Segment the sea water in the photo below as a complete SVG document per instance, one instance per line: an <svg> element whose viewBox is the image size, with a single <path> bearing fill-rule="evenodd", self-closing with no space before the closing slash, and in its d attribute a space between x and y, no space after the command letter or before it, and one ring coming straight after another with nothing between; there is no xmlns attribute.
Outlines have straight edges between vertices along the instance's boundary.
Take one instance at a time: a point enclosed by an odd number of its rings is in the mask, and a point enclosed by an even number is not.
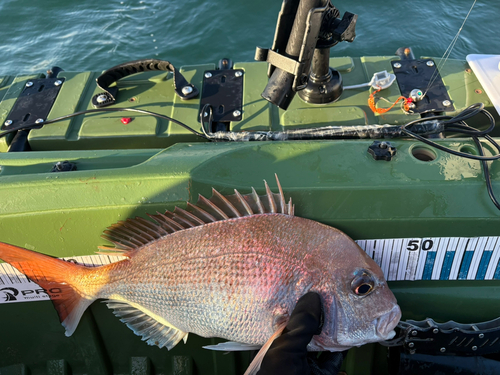
<svg viewBox="0 0 500 375"><path fill-rule="evenodd" d="M0 0L0 76L43 72L55 65L67 71L103 70L127 61L148 58L168 60L177 66L217 62L224 56L236 61L252 61L256 46L268 48L272 45L277 17L282 2L278 0L250 0L246 1L214 0L201 1L194 0ZM343 42L331 49L331 56L393 55L400 46L411 46L416 56L441 57L458 31L474 0L425 0L415 1L377 0L349 1L333 0L333 4L342 12L348 11L358 15L356 30L357 37L353 43ZM500 54L500 32L498 26L500 13L499 0L477 1L449 58L464 59L468 53Z"/></svg>

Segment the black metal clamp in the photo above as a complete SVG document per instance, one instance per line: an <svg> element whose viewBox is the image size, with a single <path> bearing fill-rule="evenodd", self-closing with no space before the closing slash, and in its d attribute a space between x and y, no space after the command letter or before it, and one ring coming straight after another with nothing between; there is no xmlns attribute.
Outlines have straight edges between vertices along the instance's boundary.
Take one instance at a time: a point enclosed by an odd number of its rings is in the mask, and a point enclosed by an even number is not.
<svg viewBox="0 0 500 375"><path fill-rule="evenodd" d="M115 104L118 93L118 86L109 87L120 79L133 74L148 71L163 71L172 72L175 92L183 100L191 99L199 95L199 90L192 84L187 81L181 73L168 61L153 59L146 59L142 60L138 60L125 63L115 66L107 70L97 78L97 86L105 91L94 95L92 99L92 104L97 108Z"/></svg>
<svg viewBox="0 0 500 375"><path fill-rule="evenodd" d="M416 321L410 320L399 323L400 332L399 337L382 343L382 345L389 346L402 346L408 354L429 354L434 355L438 354L445 355L474 356L480 356L500 352L500 318L485 322L469 324L463 324L452 321L444 323L437 323L432 319L428 318L423 321Z"/></svg>

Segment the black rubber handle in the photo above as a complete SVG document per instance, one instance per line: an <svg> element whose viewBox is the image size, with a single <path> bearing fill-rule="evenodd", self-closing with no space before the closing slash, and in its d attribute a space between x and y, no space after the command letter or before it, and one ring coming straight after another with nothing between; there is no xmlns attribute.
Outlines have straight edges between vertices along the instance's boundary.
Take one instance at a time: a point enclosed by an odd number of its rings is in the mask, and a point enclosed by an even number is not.
<svg viewBox="0 0 500 375"><path fill-rule="evenodd" d="M112 104L116 101L116 97L118 93L118 88L110 88L111 85L120 79L133 74L149 71L167 71L173 73L174 81L174 88L177 95L184 100L190 99L198 96L199 91L194 85L190 84L176 68L168 61L153 59L144 59L124 63L113 67L102 73L97 79L97 84L105 93L95 95L92 100L94 105L100 107ZM98 98L101 95L106 95L108 99L99 101Z"/></svg>

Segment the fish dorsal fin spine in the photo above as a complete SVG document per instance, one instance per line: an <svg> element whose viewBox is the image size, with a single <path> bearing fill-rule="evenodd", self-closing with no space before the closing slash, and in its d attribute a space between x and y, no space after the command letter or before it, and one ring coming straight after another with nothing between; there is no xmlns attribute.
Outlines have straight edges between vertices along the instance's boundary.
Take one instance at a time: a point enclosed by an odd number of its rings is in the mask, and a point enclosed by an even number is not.
<svg viewBox="0 0 500 375"><path fill-rule="evenodd" d="M212 197L208 199L200 195L196 205L188 202L185 210L176 206L173 212L168 211L164 213L148 214L152 221L139 217L118 222L105 230L102 237L115 244L115 248L102 246L99 253L116 255L120 253L128 257L132 251L171 233L214 222L254 215L258 214L277 213L293 216L294 208L291 198L287 204L277 175L276 177L279 193L273 193L265 180L266 195L259 196L253 188L251 193L243 195L235 189L235 194L225 196L213 189Z"/></svg>

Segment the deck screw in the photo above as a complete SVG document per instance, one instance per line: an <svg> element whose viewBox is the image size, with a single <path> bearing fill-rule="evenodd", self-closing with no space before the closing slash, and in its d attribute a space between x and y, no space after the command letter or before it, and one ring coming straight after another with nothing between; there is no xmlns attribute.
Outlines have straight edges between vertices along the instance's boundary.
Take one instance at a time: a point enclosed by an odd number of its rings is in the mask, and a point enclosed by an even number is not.
<svg viewBox="0 0 500 375"><path fill-rule="evenodd" d="M38 119L34 122L37 124L43 123L45 121L41 118Z"/></svg>
<svg viewBox="0 0 500 375"><path fill-rule="evenodd" d="M410 333L414 336L418 335L417 334L417 331L415 330L414 330Z"/></svg>
<svg viewBox="0 0 500 375"><path fill-rule="evenodd" d="M414 347L414 343L412 342L411 341L408 345L408 347L413 348Z"/></svg>
<svg viewBox="0 0 500 375"><path fill-rule="evenodd" d="M440 348L440 352L444 353L445 351L446 353L446 349L447 348L444 347Z"/></svg>
<svg viewBox="0 0 500 375"><path fill-rule="evenodd" d="M438 328L434 328L433 331L434 334L436 334L440 331L439 330Z"/></svg>
<svg viewBox="0 0 500 375"><path fill-rule="evenodd" d="M54 82L55 87L56 86L60 86L62 83L62 81L60 80L58 80Z"/></svg>
<svg viewBox="0 0 500 375"><path fill-rule="evenodd" d="M210 72L206 72L204 76L206 77L204 78L211 78L212 76L212 74Z"/></svg>
<svg viewBox="0 0 500 375"><path fill-rule="evenodd" d="M479 337L480 339L484 338L484 334L480 333L482 334L479 334Z"/></svg>
<svg viewBox="0 0 500 375"><path fill-rule="evenodd" d="M393 64L394 68L398 68L398 69L402 67L401 63L397 62Z"/></svg>
<svg viewBox="0 0 500 375"><path fill-rule="evenodd" d="M96 100L98 103L102 103L106 101L108 99L107 95L103 94L99 95L96 99Z"/></svg>
<svg viewBox="0 0 500 375"><path fill-rule="evenodd" d="M471 350L472 349L474 351L478 350L477 349L477 346L472 346Z"/></svg>
<svg viewBox="0 0 500 375"><path fill-rule="evenodd" d="M410 354L412 355L416 353L416 350L412 349L411 351L410 349Z"/></svg>
<svg viewBox="0 0 500 375"><path fill-rule="evenodd" d="M442 103L443 105L447 107L451 105L451 102L448 100L444 100Z"/></svg>
<svg viewBox="0 0 500 375"><path fill-rule="evenodd" d="M240 71L236 71L235 73L235 77L241 77L243 74L244 73Z"/></svg>
<svg viewBox="0 0 500 375"><path fill-rule="evenodd" d="M30 87L33 86L33 82L29 81L25 84L26 87Z"/></svg>
<svg viewBox="0 0 500 375"><path fill-rule="evenodd" d="M190 86L184 86L181 91L184 95L188 95L192 93L193 92L193 88Z"/></svg>
<svg viewBox="0 0 500 375"><path fill-rule="evenodd" d="M4 123L5 126L8 126L12 124L14 122L11 120L6 120Z"/></svg>
<svg viewBox="0 0 500 375"><path fill-rule="evenodd" d="M434 66L434 62L430 60L428 61L427 61L426 65L430 67L433 67Z"/></svg>
<svg viewBox="0 0 500 375"><path fill-rule="evenodd" d="M241 115L241 111L237 110L236 109L233 113L233 116L236 117L240 116Z"/></svg>

